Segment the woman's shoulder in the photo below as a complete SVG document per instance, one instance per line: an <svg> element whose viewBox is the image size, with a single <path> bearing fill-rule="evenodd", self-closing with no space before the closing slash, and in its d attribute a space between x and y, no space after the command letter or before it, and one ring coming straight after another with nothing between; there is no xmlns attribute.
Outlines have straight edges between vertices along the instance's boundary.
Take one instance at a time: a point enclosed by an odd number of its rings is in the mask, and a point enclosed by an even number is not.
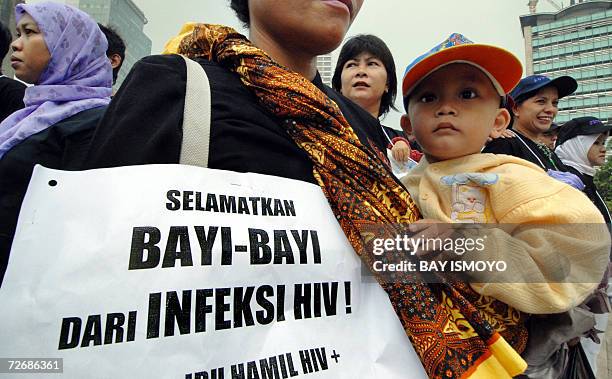
<svg viewBox="0 0 612 379"><path fill-rule="evenodd" d="M156 94L163 93L167 98L170 93L176 95L185 93L187 80L187 70L184 58L179 55L171 54L169 55L154 55L143 58L135 64L126 81L130 89L128 97L141 96L156 98ZM235 98L253 98L247 89L241 82L237 75L216 62L201 58L195 58L194 60L200 65L206 74L214 103L220 101L224 104L241 107L240 102L236 102ZM152 94L142 94L145 88L157 89ZM183 108L183 98L176 103L178 107ZM170 96L167 101L171 101L177 96Z"/></svg>
<svg viewBox="0 0 612 379"><path fill-rule="evenodd" d="M144 57L137 62L131 70L138 71L141 75L148 73L154 76L155 80L159 81L163 80L165 76L179 76L184 80L186 77L186 65L183 57L176 54L166 54L162 55L152 55ZM233 76L230 71L226 69L217 63L203 58L192 59L200 64L208 76L214 78L224 78Z"/></svg>
<svg viewBox="0 0 612 379"><path fill-rule="evenodd" d="M170 71L181 71L182 66L184 70L184 65L181 56L177 55L149 55L151 56L146 56L137 61L132 68L133 71L138 69L143 70Z"/></svg>
<svg viewBox="0 0 612 379"><path fill-rule="evenodd" d="M519 152L518 140L517 136L513 138L500 138L494 139L487 144L482 151L483 153L504 154L517 156Z"/></svg>
<svg viewBox="0 0 612 379"><path fill-rule="evenodd" d="M84 110L62 120L53 125L50 131L59 132L63 134L70 134L87 130L91 130L93 131L103 116L108 106L101 106Z"/></svg>
<svg viewBox="0 0 612 379"><path fill-rule="evenodd" d="M182 129L187 81L187 71L184 58L178 55L156 55L142 58L132 69L114 98L96 130L88 156L86 167L90 168L120 166L134 164L167 163L175 163L179 160L182 137ZM277 123L258 106L257 99L241 82L239 77L217 63L196 57L195 61L205 70L210 87L211 99L211 122L214 126L211 136L211 164L215 162L216 150L219 135L231 136L230 143L235 144L235 132L246 133L251 136L257 131L270 130L277 134L281 134ZM253 125L262 126L254 130ZM253 139L247 140L254 144Z"/></svg>
<svg viewBox="0 0 612 379"><path fill-rule="evenodd" d="M0 73L0 92L12 92L16 91L23 93L27 87L21 82L20 81L3 76L2 77Z"/></svg>

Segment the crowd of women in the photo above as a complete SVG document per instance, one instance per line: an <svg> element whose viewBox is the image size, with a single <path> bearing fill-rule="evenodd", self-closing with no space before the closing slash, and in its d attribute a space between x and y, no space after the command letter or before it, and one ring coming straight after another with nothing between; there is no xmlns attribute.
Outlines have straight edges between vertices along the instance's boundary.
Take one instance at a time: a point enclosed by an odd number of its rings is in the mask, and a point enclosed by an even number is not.
<svg viewBox="0 0 612 379"><path fill-rule="evenodd" d="M209 79L212 114L208 167L239 172L255 172L314 183L320 185L355 251L368 263L368 240L360 226L366 223L420 225L421 230L438 228L421 217L413 199L421 194L408 192L393 174L409 177L411 168L420 161L431 160L431 151L419 145L412 135L384 125L380 121L394 106L398 84L393 56L383 41L372 34L352 37L342 47L333 78L333 89L324 85L315 67L316 57L338 48L364 0L329 2L303 0L290 2L233 0L229 4L249 30L248 39L228 27L190 23L168 44L166 54L146 57L136 64L111 102L112 68L105 54L107 41L95 21L85 13L68 5L50 2L16 5L17 37L12 43L11 63L17 78L32 85L25 90L24 107L7 116L0 124L0 279L6 269L20 209L35 164L66 170L180 162L188 67L181 55L197 62ZM577 91L577 82L567 75L553 79L540 75L524 77L502 102L509 115L512 132L489 142L482 152L511 155L533 163L551 177L584 193L601 215L601 223L611 224L609 212L594 183L596 167L605 164L605 142L612 128L593 117L580 117L559 126L553 124L560 99ZM381 282L411 341L417 346L419 337L414 325L426 323L436 329L443 356L433 356L431 350L415 348L429 377L509 377L518 373L482 364L489 357L505 353L494 350L491 337L496 335L468 294L474 291L456 284L389 285ZM527 316L527 343L509 344L537 369L520 370L529 378L594 377L599 347L584 337L606 328L608 307L607 272L590 291L569 300L572 305L554 315ZM456 338L461 329L448 317L446 327L432 321L444 312L443 299L459 304L456 315L473 323L471 337ZM409 302L426 302L432 319L408 313ZM578 323L575 308L585 309L594 322ZM350 211L337 194L352 194ZM556 141L548 147L540 141L554 133ZM404 115L401 127L410 132L408 115ZM568 322L556 329L549 326L562 319ZM534 338L546 329L548 340ZM576 375L575 361L584 364ZM530 350L533 340L543 345ZM402 101L408 112L406 91Z"/></svg>

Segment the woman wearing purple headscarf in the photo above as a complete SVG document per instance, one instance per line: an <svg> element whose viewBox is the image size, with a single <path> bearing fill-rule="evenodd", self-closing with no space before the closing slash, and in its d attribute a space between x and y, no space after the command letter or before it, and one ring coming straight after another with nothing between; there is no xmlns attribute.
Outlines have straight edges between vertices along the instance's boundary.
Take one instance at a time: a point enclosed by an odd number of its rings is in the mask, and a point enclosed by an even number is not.
<svg viewBox="0 0 612 379"><path fill-rule="evenodd" d="M79 168L96 125L110 100L112 81L112 68L106 56L107 40L97 24L89 15L77 9L63 4L44 2L35 4L20 4L16 5L17 38L12 44L11 64L18 78L35 85L26 89L24 101L26 107L12 114L0 124L0 283L4 274L21 204L34 166L40 164L51 168L69 170Z"/></svg>

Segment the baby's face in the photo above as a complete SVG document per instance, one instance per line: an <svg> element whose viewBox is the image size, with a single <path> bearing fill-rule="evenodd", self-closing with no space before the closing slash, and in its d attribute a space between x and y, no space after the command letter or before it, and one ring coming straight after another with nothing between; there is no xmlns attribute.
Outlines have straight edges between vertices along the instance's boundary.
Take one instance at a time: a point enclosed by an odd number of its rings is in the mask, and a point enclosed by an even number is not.
<svg viewBox="0 0 612 379"><path fill-rule="evenodd" d="M479 69L468 64L455 63L444 67L429 75L410 95L408 113L409 123L417 140L424 150L430 162L451 159L480 152L489 137L496 137L509 123L509 113L504 109L500 109L500 98L488 77Z"/></svg>

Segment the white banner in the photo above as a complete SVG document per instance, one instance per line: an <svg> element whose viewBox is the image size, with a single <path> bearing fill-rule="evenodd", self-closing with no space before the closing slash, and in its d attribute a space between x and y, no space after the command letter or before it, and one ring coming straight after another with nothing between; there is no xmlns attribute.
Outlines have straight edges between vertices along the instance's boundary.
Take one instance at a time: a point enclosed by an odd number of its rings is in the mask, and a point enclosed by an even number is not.
<svg viewBox="0 0 612 379"><path fill-rule="evenodd" d="M362 276L361 264L336 221L319 187L308 183L255 174L244 174L176 165L149 165L75 172L56 171L37 166L24 201L8 267L0 293L0 358L62 358L64 377L85 378L136 377L202 379L311 377L316 378L427 378L422 367L383 290L371 278Z"/></svg>

